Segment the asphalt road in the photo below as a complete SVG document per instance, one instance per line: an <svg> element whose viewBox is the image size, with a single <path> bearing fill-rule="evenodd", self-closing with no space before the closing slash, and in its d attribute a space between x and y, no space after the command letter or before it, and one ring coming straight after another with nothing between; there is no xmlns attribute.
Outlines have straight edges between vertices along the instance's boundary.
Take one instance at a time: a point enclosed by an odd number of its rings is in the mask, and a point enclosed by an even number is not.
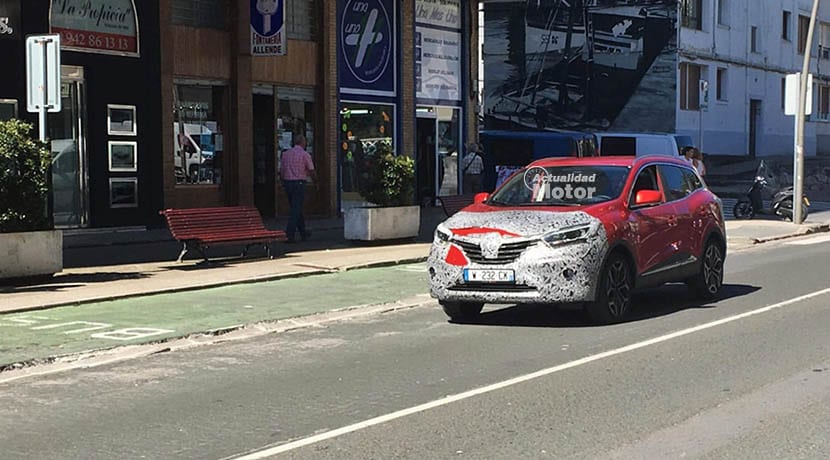
<svg viewBox="0 0 830 460"><path fill-rule="evenodd" d="M628 323L607 327L591 327L575 312L554 313L543 307L490 308L477 324L450 324L436 305L345 321L247 340L189 349L120 363L0 384L0 458L93 458L257 458L272 453L278 458L384 459L397 458L622 458L830 458L830 237L819 235L732 254L727 261L725 299L707 306L688 303L683 286L669 286L640 294L638 316Z"/></svg>

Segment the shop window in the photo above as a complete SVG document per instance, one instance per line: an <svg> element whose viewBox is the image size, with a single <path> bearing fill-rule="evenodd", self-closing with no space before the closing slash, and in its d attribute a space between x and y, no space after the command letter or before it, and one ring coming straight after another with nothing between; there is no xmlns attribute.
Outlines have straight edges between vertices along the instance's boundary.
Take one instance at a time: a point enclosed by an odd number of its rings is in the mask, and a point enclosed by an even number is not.
<svg viewBox="0 0 830 460"><path fill-rule="evenodd" d="M173 135L174 149L174 165L177 184L222 184L224 146L227 142L224 134L226 123L225 117L227 92L225 86L177 85L175 90Z"/></svg>
<svg viewBox="0 0 830 460"><path fill-rule="evenodd" d="M293 137L299 134L303 134L307 141L306 149L312 156L315 166L322 165L323 158L315 154L314 144L316 131L315 126L316 103L313 90L305 88L292 88L282 87L277 89L278 106L276 123L279 151L282 152L293 147Z"/></svg>
<svg viewBox="0 0 830 460"><path fill-rule="evenodd" d="M0 99L0 121L6 121L17 117L17 100L11 99Z"/></svg>
<svg viewBox="0 0 830 460"><path fill-rule="evenodd" d="M286 0L286 24L288 37L291 39L306 40L312 41L316 40L318 35L317 4L317 0Z"/></svg>
<svg viewBox="0 0 830 460"><path fill-rule="evenodd" d="M702 74L702 66L686 63L680 64L680 106L681 110L699 110L700 106L699 82Z"/></svg>
<svg viewBox="0 0 830 460"><path fill-rule="evenodd" d="M230 15L230 5L229 0L172 0L172 24L202 28L227 29Z"/></svg>
<svg viewBox="0 0 830 460"><path fill-rule="evenodd" d="M340 114L341 140L342 189L344 196L344 200L360 200L359 187L364 168L365 160L374 155L381 146L389 147L394 153L395 147L394 133L395 129L395 107L391 105L342 102Z"/></svg>

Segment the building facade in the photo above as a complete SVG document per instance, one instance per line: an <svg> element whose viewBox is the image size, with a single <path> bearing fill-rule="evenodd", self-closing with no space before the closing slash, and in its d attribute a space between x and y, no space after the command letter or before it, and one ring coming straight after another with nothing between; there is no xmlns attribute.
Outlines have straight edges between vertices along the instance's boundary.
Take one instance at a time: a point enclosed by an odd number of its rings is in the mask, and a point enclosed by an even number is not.
<svg viewBox="0 0 830 460"><path fill-rule="evenodd" d="M255 205L265 217L288 215L288 203L278 175L280 153L291 146L296 135L304 135L318 171L319 184L308 183L305 208L308 215L331 216L362 202L358 186L366 155L373 155L378 145L388 146L395 154L415 157L419 183L418 200L459 192L462 180L457 164L466 140L476 138L476 95L474 88L477 53L469 47L477 29L474 5L459 0L0 0L0 52L14 70L0 74L0 118L18 117L37 124L37 114L26 111L25 37L53 33L61 36L62 112L49 115L49 139L53 153L54 215L59 228L146 226L163 225L157 211L166 208Z"/></svg>
<svg viewBox="0 0 830 460"><path fill-rule="evenodd" d="M784 82L786 75L801 71L811 6L810 0L588 0L566 3L553 0L522 0L484 3L484 112L486 128L570 130L579 131L637 131L675 133L690 136L707 155L765 156L793 154L794 117L784 112ZM805 154L809 156L830 154L828 114L830 110L830 4L821 6L813 40L811 66L814 82L812 97L813 111L805 128Z"/></svg>

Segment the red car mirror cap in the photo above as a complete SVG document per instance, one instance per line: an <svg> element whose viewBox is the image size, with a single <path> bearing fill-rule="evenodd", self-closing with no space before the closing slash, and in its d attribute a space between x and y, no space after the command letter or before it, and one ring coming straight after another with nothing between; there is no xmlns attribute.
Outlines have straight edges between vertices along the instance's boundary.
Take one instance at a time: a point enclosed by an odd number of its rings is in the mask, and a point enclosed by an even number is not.
<svg viewBox="0 0 830 460"><path fill-rule="evenodd" d="M485 202L489 197L489 193L483 192L479 193L477 193L474 197L474 203L476 204L480 204Z"/></svg>
<svg viewBox="0 0 830 460"><path fill-rule="evenodd" d="M638 206L658 204L662 201L662 197L660 192L655 190L642 190L637 192L635 199L635 205Z"/></svg>

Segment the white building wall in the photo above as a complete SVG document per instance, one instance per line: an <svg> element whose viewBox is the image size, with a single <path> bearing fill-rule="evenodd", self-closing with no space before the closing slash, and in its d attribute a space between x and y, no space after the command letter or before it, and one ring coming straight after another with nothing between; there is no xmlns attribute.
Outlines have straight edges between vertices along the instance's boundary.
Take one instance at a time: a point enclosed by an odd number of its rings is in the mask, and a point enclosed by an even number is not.
<svg viewBox="0 0 830 460"><path fill-rule="evenodd" d="M760 156L793 154L794 117L785 115L782 107L781 80L786 74L800 71L804 57L797 53L799 15L810 16L811 0L703 0L702 31L680 26L679 31L679 63L689 63L705 66L700 76L709 82L709 110L680 110L680 72L678 79L677 132L702 139L702 149L706 154L727 155L748 155L750 143L750 100L760 101L756 146L756 154ZM805 155L811 156L817 153L830 153L830 122L818 120L818 89L813 91L814 116L805 126ZM815 84L823 80L830 85L830 59L821 59L818 64L818 45L821 38L821 21L830 26L830 3L822 2L813 39L813 55L811 66ZM717 68L727 69L725 100L717 100ZM782 39L783 13L785 9L791 12L789 41ZM719 1L725 1L725 24L718 24L717 11ZM751 51L751 26L757 27L756 52Z"/></svg>

